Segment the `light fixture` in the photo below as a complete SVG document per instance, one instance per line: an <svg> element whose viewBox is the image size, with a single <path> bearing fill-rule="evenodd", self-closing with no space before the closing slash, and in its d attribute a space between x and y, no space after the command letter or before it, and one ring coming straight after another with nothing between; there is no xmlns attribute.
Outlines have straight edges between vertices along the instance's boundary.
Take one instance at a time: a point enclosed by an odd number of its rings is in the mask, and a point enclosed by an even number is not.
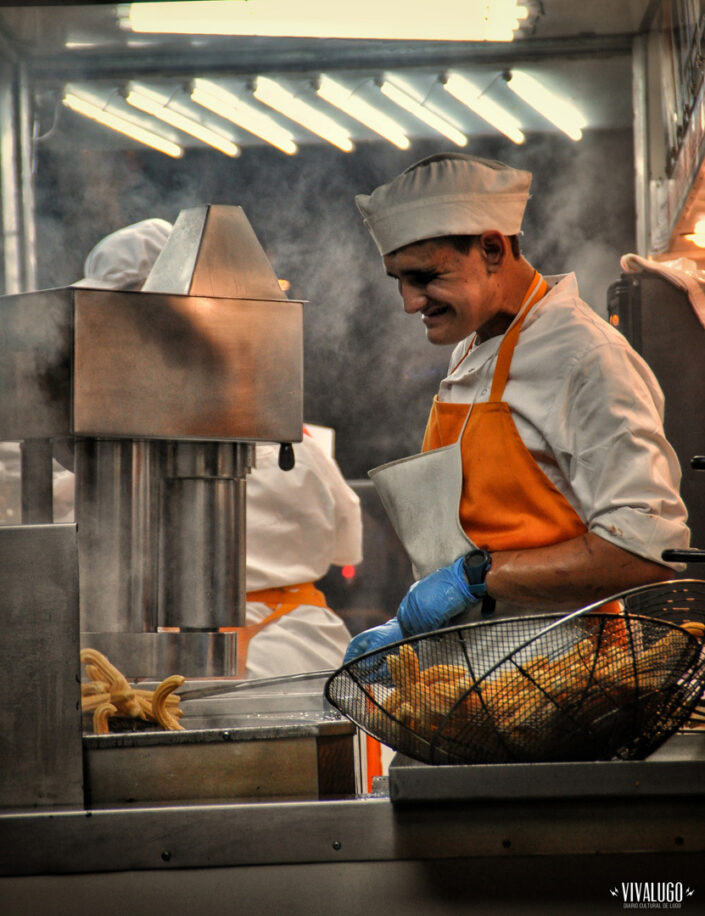
<svg viewBox="0 0 705 916"><path fill-rule="evenodd" d="M256 99L274 109L345 152L349 152L354 149L354 145L347 131L333 119L302 101L274 80L266 77L259 76L256 80L253 94Z"/></svg>
<svg viewBox="0 0 705 916"><path fill-rule="evenodd" d="M516 30L528 15L528 8L518 0L435 0L430 16L427 0L406 0L402 15L397 4L381 3L377 0L358 0L353 4L331 2L327 0L261 0L252 3L242 0L192 0L192 2L147 2L131 3L121 21L125 27L137 32L226 35L253 35L273 37L309 37L320 38L467 41L512 41Z"/></svg>
<svg viewBox="0 0 705 916"><path fill-rule="evenodd" d="M235 95L218 84L206 79L196 78L193 82L191 100L221 117L239 126L289 155L295 154L298 148L291 133L276 123L272 118L243 102Z"/></svg>
<svg viewBox="0 0 705 916"><path fill-rule="evenodd" d="M130 82L126 98L127 103L140 110L151 115L192 136L204 143L231 157L236 157L240 155L240 149L232 140L207 127L193 118L169 107L171 97L138 83Z"/></svg>
<svg viewBox="0 0 705 916"><path fill-rule="evenodd" d="M705 218L701 218L695 222L693 233L687 234L684 236L686 240L691 242L700 248L705 248Z"/></svg>
<svg viewBox="0 0 705 916"><path fill-rule="evenodd" d="M445 90L455 98L517 144L521 144L526 140L519 121L507 112L499 105L481 93L479 89L465 77L457 73L453 73L448 75L443 85Z"/></svg>
<svg viewBox="0 0 705 916"><path fill-rule="evenodd" d="M410 86L395 76L393 81L387 78L383 79L380 84L380 90L383 95L456 144L462 147L467 145L467 137L454 125L447 119L437 114L424 105L423 100Z"/></svg>
<svg viewBox="0 0 705 916"><path fill-rule="evenodd" d="M546 89L538 80L524 72L513 70L505 72L504 77L509 87L512 91L573 140L578 141L582 136L582 130L587 123L583 115L575 106Z"/></svg>
<svg viewBox="0 0 705 916"><path fill-rule="evenodd" d="M405 150L409 148L410 142L400 126L394 120L359 97L342 85L323 73L318 80L317 94L328 103L339 109L366 126L400 149Z"/></svg>
<svg viewBox="0 0 705 916"><path fill-rule="evenodd" d="M108 127L143 144L151 147L174 158L180 158L183 154L183 149L177 144L145 128L128 118L110 111L105 107L82 97L71 90L66 90L63 99L63 104L72 110Z"/></svg>

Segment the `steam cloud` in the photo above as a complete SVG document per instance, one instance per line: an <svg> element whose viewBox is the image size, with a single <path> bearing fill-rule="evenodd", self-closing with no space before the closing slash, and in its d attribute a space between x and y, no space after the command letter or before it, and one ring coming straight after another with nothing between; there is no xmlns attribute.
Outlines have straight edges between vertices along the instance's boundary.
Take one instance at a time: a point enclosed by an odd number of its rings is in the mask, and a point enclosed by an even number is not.
<svg viewBox="0 0 705 916"><path fill-rule="evenodd" d="M394 282L385 276L379 256L354 206L354 194L367 193L421 157L447 149L447 143L416 143L412 152L400 152L383 143L364 145L348 156L322 145L304 146L295 158L265 147L246 147L235 161L208 150L190 150L177 162L153 152L68 151L57 135L39 151L36 187L39 285L44 288L66 285L80 278L86 253L104 235L128 223L155 216L174 221L181 209L208 203L242 205L277 274L291 281L290 297L305 299L305 419L336 428L337 458L347 478L364 477L370 467L418 451L431 398L446 370L450 350L429 345L420 321L403 313ZM484 138L473 142L470 152L534 171L533 196L527 208L522 246L529 261L546 274L575 271L583 297L604 317L607 287L619 276L619 256L634 249L633 152L630 130L588 132L579 145L555 135L531 135L521 149L502 139ZM62 129L77 136L80 126L66 116Z"/></svg>

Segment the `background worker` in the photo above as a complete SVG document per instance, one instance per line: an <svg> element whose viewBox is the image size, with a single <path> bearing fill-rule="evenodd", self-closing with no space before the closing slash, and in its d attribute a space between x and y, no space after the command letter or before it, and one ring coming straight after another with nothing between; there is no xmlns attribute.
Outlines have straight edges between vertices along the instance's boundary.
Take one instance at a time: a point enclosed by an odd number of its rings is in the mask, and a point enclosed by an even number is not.
<svg viewBox="0 0 705 916"><path fill-rule="evenodd" d="M663 433L663 396L652 372L626 340L580 299L574 274L543 278L521 254L518 239L532 174L495 162L454 153L428 157L370 195L357 196L357 203L409 315L420 316L431 344L455 344L448 373L431 408L421 454L370 472L419 577L402 601L395 619L355 637L346 654L348 659L403 637L448 625L471 608L506 615L567 610L598 601L630 587L668 579L671 570L660 560L663 549L687 546L686 511L679 495L680 467Z"/></svg>
<svg viewBox="0 0 705 916"><path fill-rule="evenodd" d="M256 445L255 466L246 481L246 625L239 635L238 645L241 663L248 677L280 676L337 667L342 659L351 635L341 618L328 607L324 594L312 584L325 575L331 565L357 565L362 559L362 525L359 499L345 481L334 458L305 431L303 442L294 444L295 467L283 472L278 465L278 445ZM147 219L123 228L102 239L86 257L83 280L73 285L103 289L140 290L171 233L172 224L160 219ZM66 471L63 483L67 508L63 520L72 519L73 475Z"/></svg>

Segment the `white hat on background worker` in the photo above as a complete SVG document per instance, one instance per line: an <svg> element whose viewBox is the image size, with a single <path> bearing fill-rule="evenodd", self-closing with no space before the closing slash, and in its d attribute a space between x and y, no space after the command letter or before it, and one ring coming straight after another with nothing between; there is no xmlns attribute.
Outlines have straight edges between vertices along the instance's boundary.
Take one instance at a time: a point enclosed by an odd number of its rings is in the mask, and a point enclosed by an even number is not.
<svg viewBox="0 0 705 916"><path fill-rule="evenodd" d="M530 172L515 169L502 163L459 153L443 153L428 157L411 166L391 181L377 188L369 195L357 195L355 201L382 256L414 242L451 235L476 235L493 229L507 236L516 235L520 230L532 177Z"/></svg>
<svg viewBox="0 0 705 916"><path fill-rule="evenodd" d="M97 243L87 256L84 265L84 277L72 285L78 287L127 290L141 288L163 248L173 227L167 220L156 218L150 218L124 227L110 234Z"/></svg>

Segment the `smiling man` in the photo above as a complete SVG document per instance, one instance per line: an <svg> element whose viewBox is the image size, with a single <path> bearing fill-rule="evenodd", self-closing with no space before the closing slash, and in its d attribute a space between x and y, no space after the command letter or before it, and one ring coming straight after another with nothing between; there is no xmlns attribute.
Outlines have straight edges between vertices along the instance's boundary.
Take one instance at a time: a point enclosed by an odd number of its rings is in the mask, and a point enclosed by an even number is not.
<svg viewBox="0 0 705 916"><path fill-rule="evenodd" d="M652 372L624 338L580 299L574 274L545 278L522 256L518 239L532 175L497 162L452 153L429 157L356 202L391 275L396 280L406 313L419 316L432 344L455 344L448 373L431 408L421 454L370 472L392 521L411 558L418 579L402 601L396 617L384 625L356 636L348 650L348 659L403 637L448 625L466 611L508 614L571 609L605 599L626 588L669 579L670 569L660 560L663 549L687 546L686 512L679 495L680 467L662 431L663 396Z"/></svg>

